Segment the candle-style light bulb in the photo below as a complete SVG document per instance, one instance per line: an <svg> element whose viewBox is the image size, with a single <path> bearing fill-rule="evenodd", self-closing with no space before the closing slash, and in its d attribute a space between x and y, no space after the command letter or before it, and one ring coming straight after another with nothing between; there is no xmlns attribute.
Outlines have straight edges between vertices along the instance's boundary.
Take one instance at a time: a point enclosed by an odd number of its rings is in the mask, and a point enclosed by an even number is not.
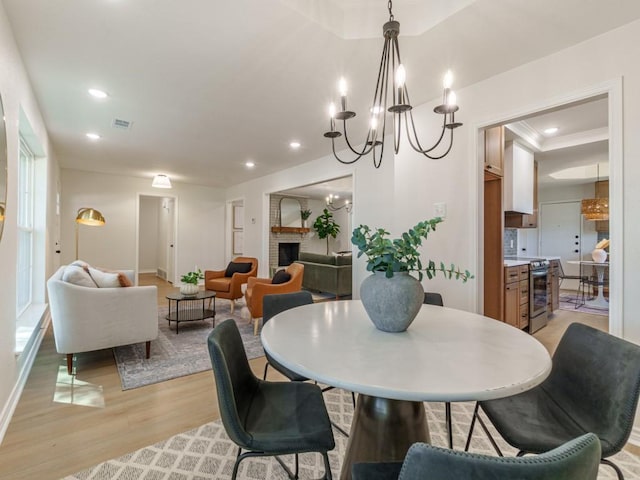
<svg viewBox="0 0 640 480"><path fill-rule="evenodd" d="M329 114L331 119L334 119L336 114L336 107L334 103L330 103L329 108Z"/></svg>
<svg viewBox="0 0 640 480"><path fill-rule="evenodd" d="M378 125L378 121L376 117L374 116L372 116L370 122L370 127L372 131L375 131L377 129Z"/></svg>
<svg viewBox="0 0 640 480"><path fill-rule="evenodd" d="M451 71L452 70L448 70L445 75L443 81L443 87L446 89L450 89L452 85L453 81L453 75Z"/></svg>
<svg viewBox="0 0 640 480"><path fill-rule="evenodd" d="M406 78L406 72L404 67L401 63L396 70L395 78L396 80L396 87L401 89L404 85Z"/></svg>
<svg viewBox="0 0 640 480"><path fill-rule="evenodd" d="M454 91L450 91L448 95L447 102L448 105L451 106L455 106L457 101L456 95Z"/></svg>
<svg viewBox="0 0 640 480"><path fill-rule="evenodd" d="M341 77L339 81L339 90L341 97L346 97L347 93L347 85L346 81L344 77Z"/></svg>

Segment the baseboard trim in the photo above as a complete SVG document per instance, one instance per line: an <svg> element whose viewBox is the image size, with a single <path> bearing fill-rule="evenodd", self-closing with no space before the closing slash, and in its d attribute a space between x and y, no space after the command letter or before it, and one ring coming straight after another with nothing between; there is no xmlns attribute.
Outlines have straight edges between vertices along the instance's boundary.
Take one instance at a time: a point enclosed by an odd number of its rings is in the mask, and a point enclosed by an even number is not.
<svg viewBox="0 0 640 480"><path fill-rule="evenodd" d="M45 316L40 326L37 334L33 342L31 342L31 347L24 350L20 356L20 368L16 382L7 401L4 406L0 415L0 445L3 440L22 393L38 351L51 320L49 310L47 309Z"/></svg>

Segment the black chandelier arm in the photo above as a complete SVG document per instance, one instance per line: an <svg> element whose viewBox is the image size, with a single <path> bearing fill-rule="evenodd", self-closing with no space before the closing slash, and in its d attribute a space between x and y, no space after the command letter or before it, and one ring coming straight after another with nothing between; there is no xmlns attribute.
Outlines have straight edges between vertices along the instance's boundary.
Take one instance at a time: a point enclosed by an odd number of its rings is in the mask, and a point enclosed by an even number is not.
<svg viewBox="0 0 640 480"><path fill-rule="evenodd" d="M355 159L348 161L350 160L344 160L339 157L336 152L335 147L335 142L333 138L331 139L332 143L332 149L334 157L341 163L347 165L352 164L356 162L364 155L368 154L368 152L359 154L355 154L357 155Z"/></svg>
<svg viewBox="0 0 640 480"><path fill-rule="evenodd" d="M436 149L441 143L444 137L446 130L447 119L447 115L445 113L443 120L443 124L441 133L438 139L431 147L426 149L420 144L416 129L415 124L412 113L410 110L409 114L411 122L407 121L407 135L410 144L413 149L421 153L426 154ZM411 123L412 130L413 134L413 139L410 134L409 129L409 123Z"/></svg>
<svg viewBox="0 0 640 480"><path fill-rule="evenodd" d="M343 129L345 141L349 149L356 155L361 156L366 155L372 151L374 144L375 146L375 141L371 141L371 145L367 150L367 146L369 143L370 138L373 138L371 128L367 133L367 135L365 139L365 143L362 151L358 151L353 148L349 140L347 132L346 124L346 120L343 120Z"/></svg>
<svg viewBox="0 0 640 480"><path fill-rule="evenodd" d="M443 158L448 155L452 148L453 144L453 129L450 129L449 145L446 151L442 154L437 156L429 155L428 151L429 152L433 150L440 145L445 133L446 129L447 128L443 127L442 133L438 142L431 149L427 150L423 150L414 145L410 135L407 121L407 134L411 147L417 152L422 154L428 158L434 160L438 160ZM445 124L446 126L446 119ZM416 139L417 142L417 136Z"/></svg>

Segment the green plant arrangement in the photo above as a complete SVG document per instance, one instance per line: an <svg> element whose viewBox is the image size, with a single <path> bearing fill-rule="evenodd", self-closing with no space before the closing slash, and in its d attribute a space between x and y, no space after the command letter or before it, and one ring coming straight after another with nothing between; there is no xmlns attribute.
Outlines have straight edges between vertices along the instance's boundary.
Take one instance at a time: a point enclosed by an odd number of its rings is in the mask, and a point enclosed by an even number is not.
<svg viewBox="0 0 640 480"><path fill-rule="evenodd" d="M326 250L327 256L329 253L329 236L335 239L340 231L340 227L333 218L333 214L325 208L320 216L318 216L314 222L313 227L320 239L326 239L326 243L327 245Z"/></svg>
<svg viewBox="0 0 640 480"><path fill-rule="evenodd" d="M309 209L302 209L300 213L301 213L301 218L303 221L308 219L312 213L313 212Z"/></svg>
<svg viewBox="0 0 640 480"><path fill-rule="evenodd" d="M186 284L192 284L197 285L199 281L199 280L204 279L204 276L201 270L199 268L195 270L197 271L192 271L187 273L187 274L181 276L181 282L185 283Z"/></svg>
<svg viewBox="0 0 640 480"><path fill-rule="evenodd" d="M361 225L353 230L352 243L359 249L358 258L364 254L367 258L367 270L373 272L385 272L386 278L392 278L396 272L418 272L419 280L423 279L425 273L430 280L440 271L447 278L459 279L464 282L475 277L467 270L462 270L453 264L448 267L442 262L438 265L430 259L427 264L423 265L418 248L422 245L422 240L427 238L429 233L436 230L436 225L444 220L439 217L429 220L422 221L397 238L392 240L386 237L390 233L381 227L373 231L368 225Z"/></svg>

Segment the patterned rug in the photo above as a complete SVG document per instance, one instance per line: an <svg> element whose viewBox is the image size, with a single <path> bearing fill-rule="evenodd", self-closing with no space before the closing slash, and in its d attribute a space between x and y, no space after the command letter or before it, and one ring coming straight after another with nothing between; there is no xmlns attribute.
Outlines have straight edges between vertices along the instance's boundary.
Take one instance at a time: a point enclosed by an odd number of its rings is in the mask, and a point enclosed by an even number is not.
<svg viewBox="0 0 640 480"><path fill-rule="evenodd" d="M166 440L103 463L65 478L64 480L204 480L230 479L238 448L228 439L221 421L216 421L171 437ZM245 459L240 465L238 480L287 479L286 475L276 460L266 457ZM351 393L336 389L325 392L324 397L331 419L348 431L353 412ZM474 406L473 402L452 404L452 415L455 449L463 450ZM446 446L446 429L443 403L424 403L430 430L432 445ZM320 478L323 472L323 462L319 454L305 454L300 456L300 479ZM627 480L640 478L640 458L623 451L611 458L622 470ZM347 442L346 437L334 430L336 447L329 455L333 477L338 479ZM471 444L471 451L496 456L495 452L481 429L477 426ZM601 465L598 480L617 479L611 468ZM514 456L516 452L495 433L494 437L505 455ZM292 456L281 457L288 465L292 467Z"/></svg>
<svg viewBox="0 0 640 480"><path fill-rule="evenodd" d="M576 307L577 303L582 303L580 296L576 297L576 292L566 291L561 291L559 298L559 308L563 310L575 311L583 313L593 314L605 316L608 316L609 312L607 310L599 308L591 308L585 305L579 305Z"/></svg>
<svg viewBox="0 0 640 480"><path fill-rule="evenodd" d="M172 322L170 328L166 319L167 307L160 307L158 313L159 330L158 338L151 343L151 355L149 359L145 358L145 344L136 344L113 348L123 391L212 369L207 347L207 338L212 328L211 319L180 323L179 334L176 334L176 323ZM238 325L249 360L264 355L259 335L254 337L252 326L248 323L248 319L242 316L242 305L237 305L233 316L230 312L230 301L217 301L216 306L216 324L231 317Z"/></svg>

